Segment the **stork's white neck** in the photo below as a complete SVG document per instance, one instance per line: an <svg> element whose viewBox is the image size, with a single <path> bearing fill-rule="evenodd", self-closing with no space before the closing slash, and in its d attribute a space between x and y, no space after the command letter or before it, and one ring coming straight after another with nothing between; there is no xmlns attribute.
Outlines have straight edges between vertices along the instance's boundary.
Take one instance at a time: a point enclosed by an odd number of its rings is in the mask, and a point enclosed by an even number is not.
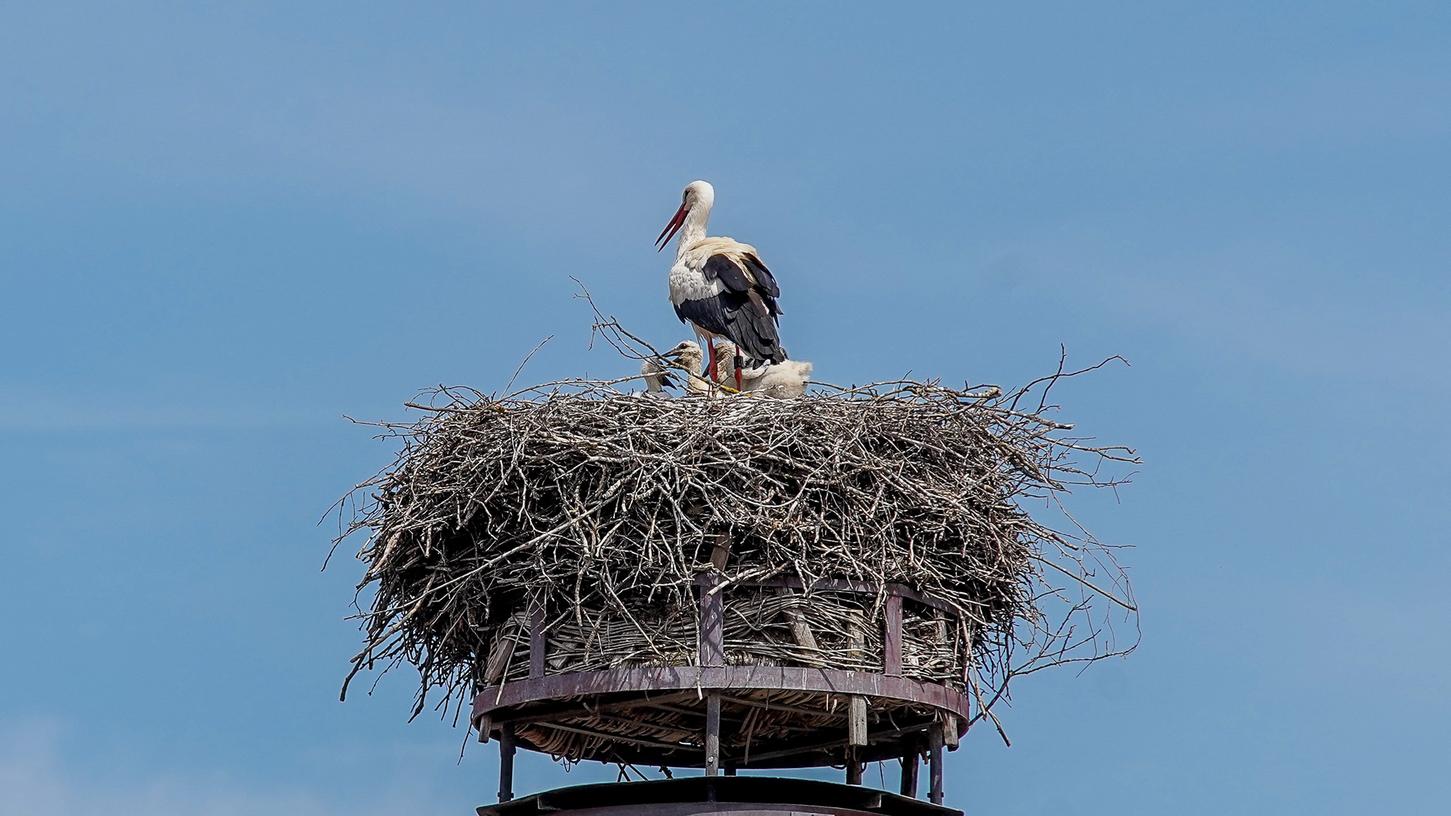
<svg viewBox="0 0 1451 816"><path fill-rule="evenodd" d="M681 228L677 245L677 259L683 256L688 246L706 237L706 230L711 208L711 202L698 199L688 212Z"/></svg>

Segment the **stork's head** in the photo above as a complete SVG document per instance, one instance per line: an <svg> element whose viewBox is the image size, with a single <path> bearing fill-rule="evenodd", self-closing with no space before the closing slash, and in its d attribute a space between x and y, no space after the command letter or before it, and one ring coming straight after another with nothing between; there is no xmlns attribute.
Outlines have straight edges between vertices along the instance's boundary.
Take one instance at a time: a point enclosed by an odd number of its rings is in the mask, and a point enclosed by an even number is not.
<svg viewBox="0 0 1451 816"><path fill-rule="evenodd" d="M699 368L703 358L703 351L695 341L686 340L681 342L666 352L662 356L675 362L685 368L692 370Z"/></svg>
<svg viewBox="0 0 1451 816"><path fill-rule="evenodd" d="M703 180L696 180L687 185L682 192L682 204L657 239L657 251L662 250L670 241L685 223L688 216L694 214L702 223L713 205L714 191L711 184Z"/></svg>

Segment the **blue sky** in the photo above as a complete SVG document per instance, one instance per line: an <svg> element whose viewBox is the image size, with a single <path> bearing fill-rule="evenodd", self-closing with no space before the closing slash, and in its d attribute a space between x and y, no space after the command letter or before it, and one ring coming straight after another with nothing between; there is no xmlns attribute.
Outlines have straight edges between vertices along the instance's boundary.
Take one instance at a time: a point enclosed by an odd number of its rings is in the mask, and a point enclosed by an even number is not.
<svg viewBox="0 0 1451 816"><path fill-rule="evenodd" d="M554 335L524 376L619 373L610 356L588 350L588 313L570 297L575 274L630 326L666 344L685 336L665 302L665 260L650 247L687 181L703 176L718 188L713 230L756 243L783 283L787 346L829 381L858 382L904 374L1015 384L1045 372L1064 343L1076 361L1120 353L1132 362L1061 389L1067 417L1102 438L1137 445L1147 464L1120 496L1081 496L1076 509L1104 539L1123 544L1143 609L1143 647L1126 660L1024 682L1002 716L1015 746L976 730L949 762L949 802L984 814L1428 811L1451 795L1444 735L1451 727L1446 403L1451 399L1451 204L1451 6L1320 2L1299 4L1040 4L1029 10L940 3L898 8L864 4L564 4L525 13L466 3L380 11L347 4L7 4L0 12L0 541L0 786L23 813L465 813L494 795L494 755L433 718L405 724L412 679L401 673L339 705L335 693L358 637L345 617L358 567L347 558L319 573L331 529L316 522L337 495L387 461L390 451L341 417L398 418L415 390L442 382L497 388L539 339ZM563 772L530 758L519 789L609 778L598 765Z"/></svg>

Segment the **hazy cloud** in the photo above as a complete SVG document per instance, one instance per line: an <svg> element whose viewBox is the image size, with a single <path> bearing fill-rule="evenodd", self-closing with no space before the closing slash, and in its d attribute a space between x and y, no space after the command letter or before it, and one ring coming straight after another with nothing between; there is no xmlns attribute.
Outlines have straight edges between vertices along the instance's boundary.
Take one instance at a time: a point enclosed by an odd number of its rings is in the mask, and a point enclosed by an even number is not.
<svg viewBox="0 0 1451 816"><path fill-rule="evenodd" d="M158 770L145 775L127 772L123 762L108 763L108 770L98 775L70 762L63 748L66 730L54 722L34 721L0 729L0 791L4 791L5 812L30 816L66 816L89 813L127 814L133 816L239 816L257 814L286 814L290 816L364 816L425 812L434 804L421 782L414 791L405 788L379 792L376 784L364 790L323 790L301 785L277 784L275 780L243 780L220 770L203 774Z"/></svg>

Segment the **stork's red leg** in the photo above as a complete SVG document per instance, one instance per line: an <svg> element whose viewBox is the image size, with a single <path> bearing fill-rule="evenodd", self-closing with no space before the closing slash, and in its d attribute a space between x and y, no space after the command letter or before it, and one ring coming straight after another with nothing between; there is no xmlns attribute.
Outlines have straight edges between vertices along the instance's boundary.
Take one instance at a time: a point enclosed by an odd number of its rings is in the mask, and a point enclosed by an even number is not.
<svg viewBox="0 0 1451 816"><path fill-rule="evenodd" d="M708 351L708 360L705 377L706 381L712 383L716 382L716 350L713 342L711 342L711 338L707 338L706 343Z"/></svg>

